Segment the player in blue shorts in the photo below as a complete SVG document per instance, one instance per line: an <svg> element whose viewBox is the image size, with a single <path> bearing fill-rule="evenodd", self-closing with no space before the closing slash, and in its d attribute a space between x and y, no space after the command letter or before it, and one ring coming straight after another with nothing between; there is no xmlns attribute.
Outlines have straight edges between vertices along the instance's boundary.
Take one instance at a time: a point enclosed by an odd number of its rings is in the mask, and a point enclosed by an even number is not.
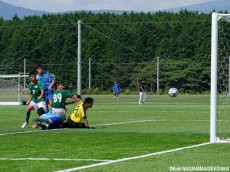
<svg viewBox="0 0 230 172"><path fill-rule="evenodd" d="M39 116L39 118L34 118L33 121L38 123L35 123L37 124L33 125L33 128L37 128L39 126L44 130L48 129L52 129L63 128L63 122L61 118L56 115L53 115L50 110L47 114L44 109L44 107L43 109L42 107L38 109L37 112ZM44 122L47 124L42 124L42 122Z"/></svg>
<svg viewBox="0 0 230 172"><path fill-rule="evenodd" d="M37 65L36 68L37 74L36 76L37 80L41 82L44 88L44 92L45 100L47 104L47 110L48 108L48 102L52 107L53 101L53 96L52 98L54 91L55 91L53 85L54 87L55 79L48 73L50 72L44 71L43 70L43 69L41 65Z"/></svg>

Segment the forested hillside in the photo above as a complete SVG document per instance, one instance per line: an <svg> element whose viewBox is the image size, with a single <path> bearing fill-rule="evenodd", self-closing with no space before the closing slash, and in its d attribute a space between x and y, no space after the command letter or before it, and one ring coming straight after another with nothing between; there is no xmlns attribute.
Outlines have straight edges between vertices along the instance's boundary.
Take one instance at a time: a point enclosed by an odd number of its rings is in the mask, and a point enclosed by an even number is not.
<svg viewBox="0 0 230 172"><path fill-rule="evenodd" d="M16 16L11 20L6 20L0 19L0 74L7 74L23 72L23 59L27 60L27 72L33 70L36 64L41 64L51 73L55 74L57 80L69 84L77 85L77 45L78 35L77 24L78 20L82 20L82 67L83 71L82 76L83 84L82 86L85 91L88 89L88 62L90 57L92 61L92 85L93 89L98 88L102 91L111 91L114 80L116 80L120 83L123 90L131 90L136 91L138 86L138 81L145 79L149 84L148 91L156 91L157 57L160 59L160 91L166 90L170 87L176 87L182 92L198 93L200 92L209 91L210 84L210 80L211 14L200 14L196 12L189 12L185 10L178 13L162 12L152 13L124 13L121 15L110 14L106 13L102 14L96 14L81 12L79 13L37 16L20 19Z"/></svg>

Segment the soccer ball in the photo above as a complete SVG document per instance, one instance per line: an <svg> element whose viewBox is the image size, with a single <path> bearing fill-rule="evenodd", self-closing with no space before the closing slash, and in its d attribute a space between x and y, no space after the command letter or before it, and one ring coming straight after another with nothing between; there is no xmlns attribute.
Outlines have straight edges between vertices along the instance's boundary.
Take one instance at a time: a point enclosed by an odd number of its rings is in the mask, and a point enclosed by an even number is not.
<svg viewBox="0 0 230 172"><path fill-rule="evenodd" d="M178 94L178 90L175 88L170 88L168 92L168 95L171 97L176 97Z"/></svg>

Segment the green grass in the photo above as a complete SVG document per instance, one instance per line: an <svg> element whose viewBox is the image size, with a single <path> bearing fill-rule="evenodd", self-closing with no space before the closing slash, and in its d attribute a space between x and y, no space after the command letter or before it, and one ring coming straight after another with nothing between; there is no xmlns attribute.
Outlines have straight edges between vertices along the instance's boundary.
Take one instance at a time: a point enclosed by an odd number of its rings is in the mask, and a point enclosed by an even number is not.
<svg viewBox="0 0 230 172"><path fill-rule="evenodd" d="M26 129L21 129L21 126L24 121L26 106L0 106L0 134L7 134L5 135L0 135L0 146L1 150L0 159L0 171L51 171L68 169L87 165L100 163L100 161L94 161L91 159L104 160L114 160L142 155L194 145L202 143L209 142L209 96L205 95L180 95L176 98L171 98L167 96L154 95L148 96L146 104L142 105L138 105L138 96L125 96L121 95L119 99L113 99L112 96L92 96L95 100L93 108L87 111L89 123L97 129L65 129L46 131L35 130L31 128L32 121ZM229 155L230 153L229 144L213 144L205 146L168 153L145 158L115 163L107 165L86 169L81 171L141 171L168 171L171 166L177 167L184 166L229 166ZM230 132L229 117L227 114L222 122L225 127L224 134L228 136ZM50 160L10 160L10 158L50 158ZM54 158L67 159L87 159L82 161L66 160L54 160ZM67 116L71 113L75 106L71 104L68 108ZM8 133L24 132L29 130L29 133L21 133L9 135ZM30 119L36 117L35 111L33 111ZM9 158L4 160L1 158Z"/></svg>

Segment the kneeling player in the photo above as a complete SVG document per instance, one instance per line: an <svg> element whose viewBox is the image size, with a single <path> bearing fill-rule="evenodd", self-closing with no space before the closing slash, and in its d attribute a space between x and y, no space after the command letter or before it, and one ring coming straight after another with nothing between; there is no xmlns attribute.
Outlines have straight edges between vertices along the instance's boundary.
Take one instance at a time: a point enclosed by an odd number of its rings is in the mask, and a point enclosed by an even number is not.
<svg viewBox="0 0 230 172"><path fill-rule="evenodd" d="M43 108L39 108L37 111L37 112L39 116L39 118L34 118L33 121L38 123L34 125L33 128L37 128L37 126L40 126L43 130L50 129L63 128L63 122L61 118L56 115L53 115L51 112L45 113L45 110ZM46 125L41 123L44 122L46 123Z"/></svg>
<svg viewBox="0 0 230 172"><path fill-rule="evenodd" d="M68 90L63 90L63 88L64 88L62 84L58 82L56 82L54 86L56 91L54 92L53 97L53 102L54 102L52 106L52 114L58 115L64 122L66 119L65 111L66 113L65 105L70 104L74 104L72 103L79 102L81 100L81 96L79 95L74 95ZM67 98L71 98L75 100L67 103L65 102Z"/></svg>
<svg viewBox="0 0 230 172"><path fill-rule="evenodd" d="M37 109L41 107L45 109L43 110L46 110L46 105L44 95L44 88L41 82L37 81L36 77L36 73L34 72L30 72L29 74L29 78L31 82L29 84L29 91L30 95L29 100L25 103L28 105L29 105L27 109L26 116L26 120L21 127L24 128L28 125L29 118L32 110Z"/></svg>
<svg viewBox="0 0 230 172"><path fill-rule="evenodd" d="M87 98L85 98L84 102L80 101L79 101L77 106L73 112L67 120L65 124L64 122L64 127L73 128L90 128L89 125L86 114L86 110L89 108L92 108L94 99L89 97ZM83 119L84 121L82 124Z"/></svg>

